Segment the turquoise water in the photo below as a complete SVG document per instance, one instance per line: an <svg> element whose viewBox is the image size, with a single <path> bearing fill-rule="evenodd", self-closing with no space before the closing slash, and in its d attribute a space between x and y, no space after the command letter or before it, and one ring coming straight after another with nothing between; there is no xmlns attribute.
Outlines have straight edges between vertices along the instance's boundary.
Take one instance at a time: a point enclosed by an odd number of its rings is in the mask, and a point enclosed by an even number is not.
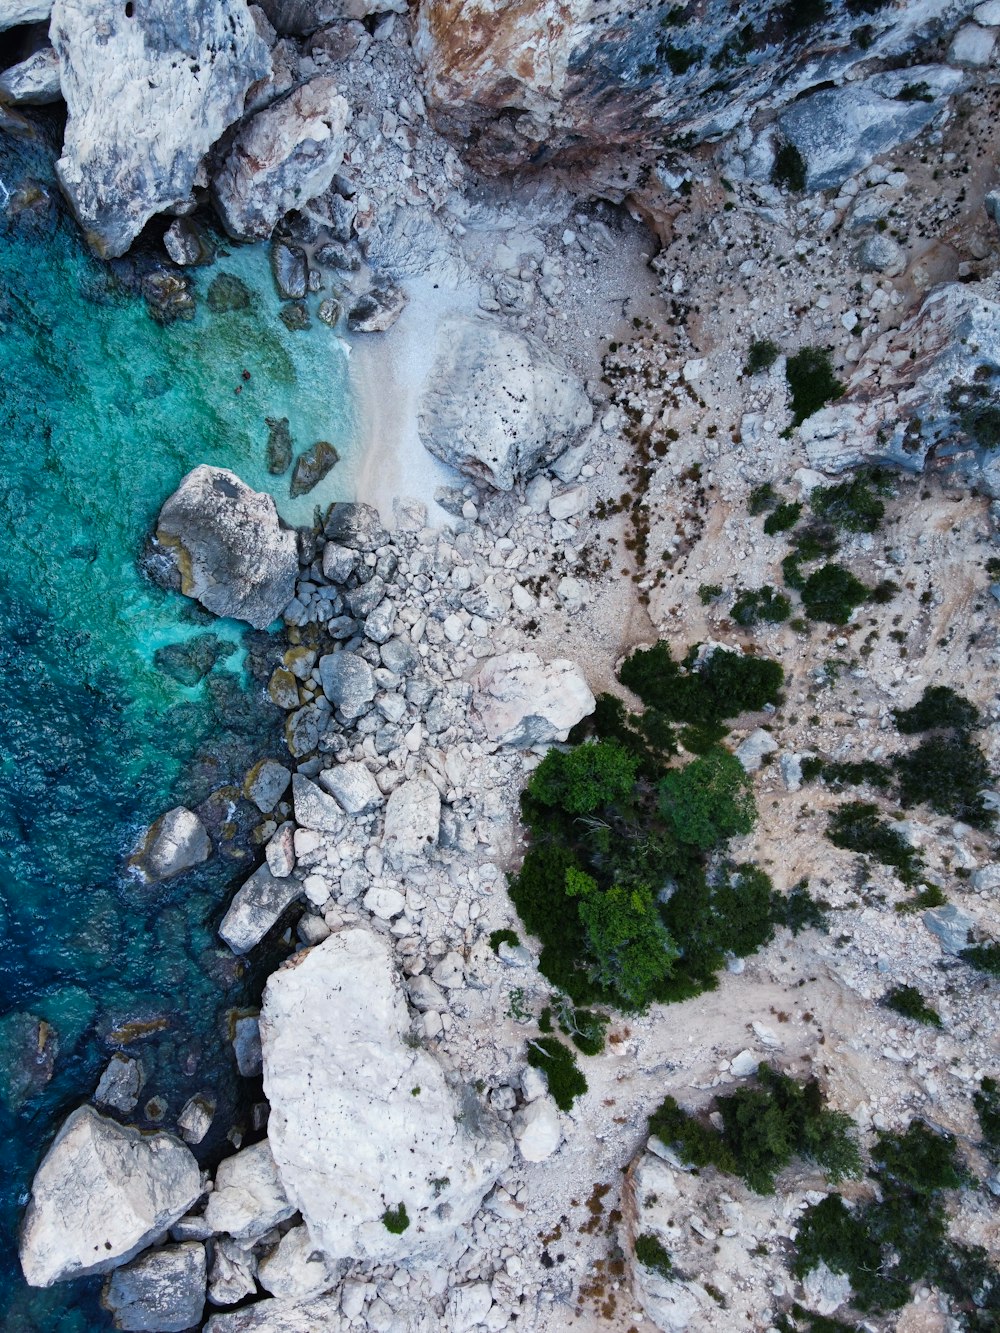
<svg viewBox="0 0 1000 1333"><path fill-rule="evenodd" d="M218 1152L228 1127L245 1119L254 1090L238 1079L227 1038L229 1011L254 1002L260 981L219 948L214 929L247 864L224 856L168 886L144 891L122 876L123 862L140 828L174 802L202 803L265 754L282 755L280 716L262 696L275 640L202 615L185 598L159 590L141 573L142 546L162 502L192 466L205 462L229 467L255 488L271 490L286 521L308 522L316 504L351 496L354 465L345 350L326 326L291 334L281 323L264 248L243 248L195 275L200 299L218 272L235 273L255 294L250 310L213 314L201 298L195 320L161 328L127 280L89 257L56 198L48 146L0 137L0 708L0 1248L3 1256L0 1328L65 1333L111 1327L94 1299L99 1281L32 1293L20 1282L15 1233L33 1171L64 1114L90 1095L125 1022L155 1020L156 1030L126 1048L143 1059L147 1077L137 1117L149 1096L165 1099L167 1128L190 1094L210 1088L221 1106L202 1156ZM268 476L265 461L268 417L288 416L297 452L322 437L336 445L342 460L319 488L292 502L287 479ZM156 651L209 632L222 638L221 656L205 682L185 686L156 667ZM26 1014L47 1021L59 1040L50 1080L18 1085Z"/></svg>

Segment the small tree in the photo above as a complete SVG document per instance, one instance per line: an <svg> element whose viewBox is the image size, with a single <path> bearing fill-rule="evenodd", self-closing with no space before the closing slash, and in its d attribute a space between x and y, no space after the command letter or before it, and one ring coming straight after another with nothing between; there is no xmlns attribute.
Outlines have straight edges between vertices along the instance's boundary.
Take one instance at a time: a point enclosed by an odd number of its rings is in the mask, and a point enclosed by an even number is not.
<svg viewBox="0 0 1000 1333"><path fill-rule="evenodd" d="M683 767L668 772L659 786L661 811L677 841L708 850L729 837L749 833L754 826L756 814L751 781L737 759L726 750L717 747Z"/></svg>
<svg viewBox="0 0 1000 1333"><path fill-rule="evenodd" d="M550 750L531 778L528 788L530 796L548 806L558 806L572 814L587 814L601 806L618 804L628 801L634 787L639 760L616 741L610 740L580 745L568 751Z"/></svg>
<svg viewBox="0 0 1000 1333"><path fill-rule="evenodd" d="M566 895L577 899L580 918L585 927L600 984L611 989L625 1007L640 1010L645 1008L655 996L659 984L669 976L679 952L660 918L652 892L646 885L621 886L616 884L603 892L592 877L580 871L569 870L566 879Z"/></svg>

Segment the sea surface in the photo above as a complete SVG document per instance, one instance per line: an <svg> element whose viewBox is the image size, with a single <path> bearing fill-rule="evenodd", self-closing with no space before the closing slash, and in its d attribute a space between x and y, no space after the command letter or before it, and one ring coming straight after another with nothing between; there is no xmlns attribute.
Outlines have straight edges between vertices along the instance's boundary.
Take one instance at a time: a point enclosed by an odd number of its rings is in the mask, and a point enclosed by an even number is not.
<svg viewBox="0 0 1000 1333"><path fill-rule="evenodd" d="M17 1231L33 1172L64 1116L89 1097L115 1049L141 1058L147 1078L134 1119L169 1129L188 1096L208 1089L219 1101L215 1127L198 1151L205 1162L221 1151L231 1124L246 1124L259 1089L238 1077L229 1040L232 1014L257 1002L262 978L221 948L214 932L233 890L253 865L238 849L165 886L145 889L127 875L124 865L141 829L172 804L206 802L209 821L253 822L228 790L260 756L282 757L281 721L260 685L276 640L206 615L184 597L160 590L143 572L143 547L161 504L189 469L203 462L230 468L254 488L270 490L288 523L308 524L316 505L351 496L356 459L345 346L324 324L292 334L282 325L265 247L232 248L194 276L199 306L194 320L165 327L154 321L127 265L104 265L90 257L58 197L52 170L54 128L29 142L0 133L0 1324L7 1333L82 1333L112 1327L98 1303L100 1279L33 1292L22 1281L16 1255ZM265 417L288 417L296 454L321 438L335 445L342 460L313 493L291 501L288 478L267 473ZM218 273L236 274L253 294L249 309L212 314L203 298ZM193 639L216 662L200 682L175 657ZM37 1058L39 1019L46 1049Z"/></svg>

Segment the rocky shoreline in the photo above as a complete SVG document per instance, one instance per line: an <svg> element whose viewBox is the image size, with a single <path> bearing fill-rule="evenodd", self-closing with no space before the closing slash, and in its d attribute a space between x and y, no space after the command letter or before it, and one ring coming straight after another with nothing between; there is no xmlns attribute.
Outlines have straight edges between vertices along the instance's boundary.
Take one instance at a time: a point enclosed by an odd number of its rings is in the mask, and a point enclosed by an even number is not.
<svg viewBox="0 0 1000 1333"><path fill-rule="evenodd" d="M143 233L164 247L143 283L154 317L166 324L194 310L188 270L212 258L213 215L232 239L267 238L288 329L319 320L354 338L367 453L358 495L295 532L231 471L199 466L162 506L154 542L185 595L261 630L281 618L286 645L267 692L284 714L287 755L253 764L242 783L265 857L229 902L218 933L237 959L281 938L293 952L231 1034L239 1072L265 1089L213 1176L191 1155L217 1114L209 1087L185 1104L172 1134L142 1135L117 1121L137 1105L142 1073L126 1055L113 1057L91 1106L72 1112L38 1170L22 1233L21 1264L32 1285L107 1273L103 1301L119 1328L227 1333L324 1330L789 1328L851 1307L851 1281L824 1263L794 1278L783 1261L830 1184L815 1164L796 1162L769 1197L649 1136L648 1115L670 1093L706 1108L768 1060L808 1077L869 1136L919 1121L960 1140L983 1186L954 1192L952 1223L988 1252L1000 1244L997 1171L971 1109L996 1056L990 984L961 961L969 946L996 947L998 873L990 831L925 807L901 819L862 762L893 761L894 717L928 682L955 681L981 708L988 762L996 765L996 459L998 332L995 166L961 169L986 153L995 94L990 68L1000 17L994 4L820 5L816 13L709 5L694 28L679 6L639 18L617 5L572 16L543 2L511 18L502 5L425 0L410 21L400 5L185 0L174 33L126 5L94 51L76 3L56 0L48 38L6 80L12 106L62 95L70 112L60 179L95 249L118 255ZM785 699L739 721L730 740L760 799L760 826L732 847L770 867L781 894L817 880L836 932L785 930L694 1001L611 1018L607 1049L585 1065L591 1089L566 1111L528 1056L554 994L520 928L504 882L523 854L518 798L546 751L590 715L605 688L634 705L616 676L624 650L657 639L769 655L784 665ZM836 476L859 465L897 468L876 521L805 533L867 581L853 609L812 617L798 561L820 558L780 544ZM926 877L916 913L908 879L870 857L850 863L828 838L845 780L806 774L857 765ZM176 806L147 830L133 869L152 883L178 877L214 853L196 812ZM988 1282L957 1304L930 1280L916 1284L895 1328L943 1331L995 1298ZM889 980L933 997L936 1028L885 1007ZM178 122L152 146L133 129L196 104L197 135ZM803 349L828 377L803 409L793 367ZM781 580L803 615L753 616ZM317 443L292 489L334 465ZM274 467L292 457L271 423ZM43 22L42 2L3 21ZM650 1266L637 1242L675 1255ZM118 97L110 127L96 110Z"/></svg>

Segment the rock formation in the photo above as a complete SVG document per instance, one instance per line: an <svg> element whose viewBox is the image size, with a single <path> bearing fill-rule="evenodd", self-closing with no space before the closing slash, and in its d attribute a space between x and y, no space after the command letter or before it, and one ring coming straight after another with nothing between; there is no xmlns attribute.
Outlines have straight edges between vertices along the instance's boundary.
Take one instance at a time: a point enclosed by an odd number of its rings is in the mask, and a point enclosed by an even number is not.
<svg viewBox="0 0 1000 1333"><path fill-rule="evenodd" d="M429 1053L404 1041L409 1025L407 1007L387 941L367 928L342 930L274 974L267 984L261 1018L265 1090L271 1106L268 1136L287 1196L302 1214L312 1236L327 1258L361 1257L383 1262L418 1254L442 1253L457 1229L467 1223L511 1155L510 1142L501 1137L470 1088L463 1093L450 1087L441 1064Z"/></svg>
<svg viewBox="0 0 1000 1333"><path fill-rule="evenodd" d="M97 16L89 0L54 0L50 33L59 61L59 79L69 114L58 170L60 181L92 246L103 256L123 255L152 215L188 204L207 150L243 112L246 90L270 71L269 53L256 31L245 0L145 0L111 7Z"/></svg>
<svg viewBox="0 0 1000 1333"><path fill-rule="evenodd" d="M565 739L569 730L594 710L594 697L576 665L570 661L558 659L546 665L532 652L515 652L487 660L474 680L473 708L478 713L489 740L524 749Z"/></svg>
<svg viewBox="0 0 1000 1333"><path fill-rule="evenodd" d="M21 1235L21 1264L28 1283L39 1287L94 1273L104 1273L128 1261L160 1237L197 1201L203 1190L198 1165L187 1147L166 1133L145 1136L101 1116L86 1105L69 1115L36 1173Z"/></svg>
<svg viewBox="0 0 1000 1333"><path fill-rule="evenodd" d="M582 385L572 372L535 341L485 319L456 316L445 321L439 331L435 364L420 404L419 429L424 446L437 457L472 477L508 492L517 478L529 476L536 468L552 460L573 437L592 423L593 411Z"/></svg>
<svg viewBox="0 0 1000 1333"><path fill-rule="evenodd" d="M266 628L292 600L298 568L295 533L281 525L272 497L253 491L230 471L202 465L190 472L160 510L155 539L172 557L179 573L181 590L215 614L245 620L257 628Z"/></svg>

